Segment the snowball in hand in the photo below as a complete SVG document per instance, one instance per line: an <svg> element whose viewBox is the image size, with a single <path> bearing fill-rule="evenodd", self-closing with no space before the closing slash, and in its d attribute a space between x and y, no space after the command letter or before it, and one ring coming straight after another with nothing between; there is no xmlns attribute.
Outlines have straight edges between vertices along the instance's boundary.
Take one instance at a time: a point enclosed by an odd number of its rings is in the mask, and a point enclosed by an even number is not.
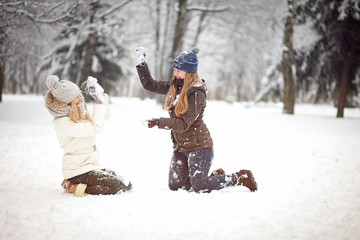
<svg viewBox="0 0 360 240"><path fill-rule="evenodd" d="M146 57L147 49L143 47L140 47L136 48L136 51L139 65L140 64L142 64L146 61Z"/></svg>
<svg viewBox="0 0 360 240"><path fill-rule="evenodd" d="M89 93L95 100L98 100L104 103L104 99L103 97L104 89L96 82L99 81L95 78L91 76L89 76L86 81L86 85Z"/></svg>
<svg viewBox="0 0 360 240"><path fill-rule="evenodd" d="M94 88L101 93L105 92L104 91L104 89L97 83L98 81L97 79L91 76L90 75L87 79L87 86L88 90L90 88Z"/></svg>

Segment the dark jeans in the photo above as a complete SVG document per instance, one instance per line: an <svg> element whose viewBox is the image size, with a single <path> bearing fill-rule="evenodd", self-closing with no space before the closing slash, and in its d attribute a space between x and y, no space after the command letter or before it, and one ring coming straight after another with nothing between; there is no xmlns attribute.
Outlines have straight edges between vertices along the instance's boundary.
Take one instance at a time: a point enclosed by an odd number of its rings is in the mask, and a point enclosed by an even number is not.
<svg viewBox="0 0 360 240"><path fill-rule="evenodd" d="M174 151L173 154L170 165L169 176L169 188L172 190L177 190L181 188L188 190L192 187L195 192L210 192L213 190L217 190L221 189L225 187L234 185L236 180L234 175L224 175L218 176L208 177L209 171L212 163L213 155L213 148L195 150L193 151L182 152Z"/></svg>
<svg viewBox="0 0 360 240"><path fill-rule="evenodd" d="M103 169L101 170L96 170L92 171L76 176L72 178L68 179L71 183L76 184L82 183L87 185L85 192L89 194L100 195L100 194L104 195L115 194L124 191L129 191L132 187L131 182L127 187L123 182L121 178L117 176L115 172L107 169Z"/></svg>

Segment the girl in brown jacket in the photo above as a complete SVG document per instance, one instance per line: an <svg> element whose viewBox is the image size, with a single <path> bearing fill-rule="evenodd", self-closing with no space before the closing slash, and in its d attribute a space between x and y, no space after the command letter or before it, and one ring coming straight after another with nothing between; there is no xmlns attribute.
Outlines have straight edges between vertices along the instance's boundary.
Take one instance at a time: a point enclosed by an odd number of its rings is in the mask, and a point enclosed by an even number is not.
<svg viewBox="0 0 360 240"><path fill-rule="evenodd" d="M148 128L156 126L161 129L170 129L174 150L170 165L169 176L169 186L171 190L177 190L181 188L188 190L192 189L196 192L210 192L213 190L218 190L228 186L243 185L247 187L252 191L257 191L257 185L250 170L242 170L236 173L226 176L222 169L218 169L208 176L213 157L213 142L208 129L203 120L203 116L206 105L206 88L204 80L200 79L197 73L198 60L197 56L199 49L195 47L190 50L182 53L174 60L173 64L174 70L172 81L155 81L152 77L145 62L146 52L144 48L137 48L137 52L139 60L137 67L138 74L142 85L145 89L158 94L166 94L165 106L164 107L169 113L170 118L157 118L148 120Z"/></svg>

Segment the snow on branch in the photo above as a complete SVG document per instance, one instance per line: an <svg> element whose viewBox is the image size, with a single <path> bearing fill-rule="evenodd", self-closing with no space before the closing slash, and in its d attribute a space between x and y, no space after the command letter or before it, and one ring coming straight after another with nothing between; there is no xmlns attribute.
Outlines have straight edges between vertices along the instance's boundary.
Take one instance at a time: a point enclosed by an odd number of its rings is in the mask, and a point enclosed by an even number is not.
<svg viewBox="0 0 360 240"><path fill-rule="evenodd" d="M14 2L10 3L0 3L0 6L14 6L23 4L25 2Z"/></svg>
<svg viewBox="0 0 360 240"><path fill-rule="evenodd" d="M114 6L108 10L96 17L101 18L102 18L108 15L109 15L120 8L121 8L130 2L134 0L127 0Z"/></svg>
<svg viewBox="0 0 360 240"><path fill-rule="evenodd" d="M62 1L57 4L51 7L45 12L40 16L46 16L55 9L62 5L63 3L64 5L64 1Z"/></svg>
<svg viewBox="0 0 360 240"><path fill-rule="evenodd" d="M187 10L189 11L193 11L210 12L223 12L229 10L229 7L215 8L210 8L198 6L194 6L190 7L187 7Z"/></svg>
<svg viewBox="0 0 360 240"><path fill-rule="evenodd" d="M339 13L340 13L338 17L338 20L342 21L347 17L348 13L347 13L349 5L349 1L348 0L344 0L346 1L343 1L338 9Z"/></svg>
<svg viewBox="0 0 360 240"><path fill-rule="evenodd" d="M43 23L55 23L67 17L71 17L72 16L71 13L75 8L79 6L79 3L77 3L69 9L65 14L54 19L43 19L39 18L35 15L25 10L21 9L10 9L5 7L4 10L10 13L18 13L23 14L31 19L36 22Z"/></svg>

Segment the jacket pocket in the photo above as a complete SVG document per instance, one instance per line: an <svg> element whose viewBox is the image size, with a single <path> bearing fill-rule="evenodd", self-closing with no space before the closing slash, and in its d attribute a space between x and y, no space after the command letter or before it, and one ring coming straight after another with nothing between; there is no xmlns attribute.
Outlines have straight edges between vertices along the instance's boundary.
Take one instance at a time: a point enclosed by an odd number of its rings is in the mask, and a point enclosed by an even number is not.
<svg viewBox="0 0 360 240"><path fill-rule="evenodd" d="M206 132L198 133L196 136L196 142L200 144L202 143L206 143L210 137L210 135L208 131L204 131Z"/></svg>
<svg viewBox="0 0 360 240"><path fill-rule="evenodd" d="M193 146L196 145L196 136L197 135L193 134L189 136L184 136L181 140L180 144L181 146L186 148L187 147Z"/></svg>

